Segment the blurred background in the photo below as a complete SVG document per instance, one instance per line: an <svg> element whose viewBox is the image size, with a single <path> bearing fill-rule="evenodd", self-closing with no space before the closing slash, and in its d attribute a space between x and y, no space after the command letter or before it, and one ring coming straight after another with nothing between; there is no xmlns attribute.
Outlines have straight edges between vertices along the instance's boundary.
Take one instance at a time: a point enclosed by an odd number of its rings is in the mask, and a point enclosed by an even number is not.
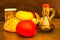
<svg viewBox="0 0 60 40"><path fill-rule="evenodd" d="M40 6L44 3L47 3L51 5L51 7L55 9L56 10L56 14L54 18L60 18L60 0L0 0L0 21L4 21L4 9L7 8L12 8L10 7L14 8L18 8L16 9L21 10L29 11L36 12L41 16L42 8L42 6Z"/></svg>

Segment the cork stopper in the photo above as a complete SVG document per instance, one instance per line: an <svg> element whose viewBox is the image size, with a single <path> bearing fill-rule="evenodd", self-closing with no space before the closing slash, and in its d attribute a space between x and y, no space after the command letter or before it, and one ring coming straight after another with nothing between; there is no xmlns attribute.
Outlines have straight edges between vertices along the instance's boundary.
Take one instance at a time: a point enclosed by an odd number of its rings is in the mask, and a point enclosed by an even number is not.
<svg viewBox="0 0 60 40"><path fill-rule="evenodd" d="M42 8L50 8L50 4L42 4Z"/></svg>

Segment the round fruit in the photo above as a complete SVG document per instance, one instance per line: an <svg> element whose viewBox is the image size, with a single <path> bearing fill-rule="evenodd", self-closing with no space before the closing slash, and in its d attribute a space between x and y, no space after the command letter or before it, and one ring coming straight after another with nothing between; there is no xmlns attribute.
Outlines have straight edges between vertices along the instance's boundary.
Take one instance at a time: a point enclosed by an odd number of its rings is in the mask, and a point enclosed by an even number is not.
<svg viewBox="0 0 60 40"><path fill-rule="evenodd" d="M17 34L21 35L22 36L29 37L34 35L36 31L36 25L30 20L26 20L19 22L17 25L16 30Z"/></svg>

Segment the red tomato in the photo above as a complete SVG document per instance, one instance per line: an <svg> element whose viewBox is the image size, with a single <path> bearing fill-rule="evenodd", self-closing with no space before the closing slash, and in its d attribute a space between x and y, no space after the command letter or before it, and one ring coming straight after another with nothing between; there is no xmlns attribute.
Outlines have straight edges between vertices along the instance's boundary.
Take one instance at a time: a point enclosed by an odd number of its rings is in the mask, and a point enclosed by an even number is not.
<svg viewBox="0 0 60 40"><path fill-rule="evenodd" d="M20 21L17 25L16 30L17 34L27 37L33 36L35 34L36 30L36 25L30 20L23 20L25 21Z"/></svg>

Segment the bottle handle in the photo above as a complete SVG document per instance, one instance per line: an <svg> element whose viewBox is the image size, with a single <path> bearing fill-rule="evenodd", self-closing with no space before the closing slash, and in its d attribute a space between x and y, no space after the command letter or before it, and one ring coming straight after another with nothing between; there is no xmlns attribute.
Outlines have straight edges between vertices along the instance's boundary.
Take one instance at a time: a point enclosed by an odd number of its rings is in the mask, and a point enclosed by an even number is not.
<svg viewBox="0 0 60 40"><path fill-rule="evenodd" d="M55 15L55 9L51 8L50 7L50 11L52 11L52 13L50 17L48 18L52 19Z"/></svg>

